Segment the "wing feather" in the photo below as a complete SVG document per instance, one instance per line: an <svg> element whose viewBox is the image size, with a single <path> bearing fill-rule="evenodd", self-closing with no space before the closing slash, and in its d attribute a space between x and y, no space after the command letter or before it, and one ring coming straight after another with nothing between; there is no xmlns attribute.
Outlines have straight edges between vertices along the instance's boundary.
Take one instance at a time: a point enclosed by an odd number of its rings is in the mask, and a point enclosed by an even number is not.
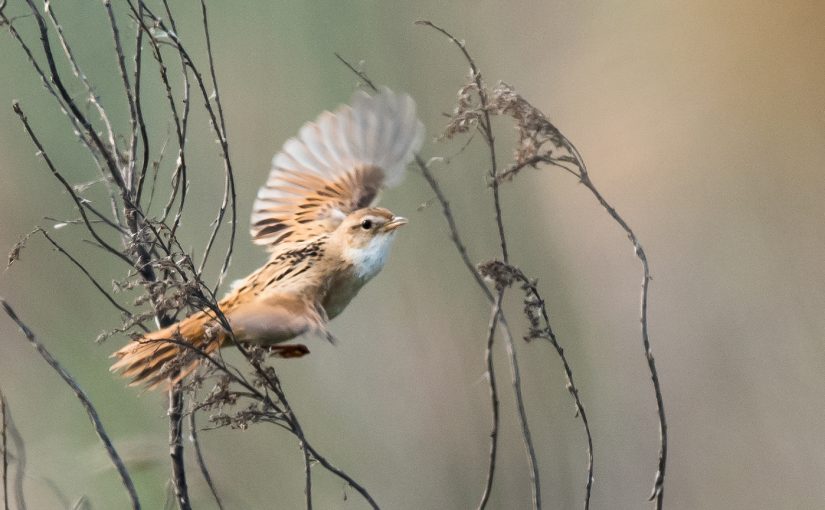
<svg viewBox="0 0 825 510"><path fill-rule="evenodd" d="M276 244L284 242L299 242L334 230L346 215L375 202L382 187L397 185L403 178L406 167L423 142L423 126L417 117L415 103L408 95L395 93L383 87L378 94L371 96L359 91L354 95L350 106L344 105L332 112L324 112L313 122L305 124L299 131L298 136L287 141L280 152L273 158L273 165L265 185L261 187L253 206L251 228L253 242L274 249Z"/></svg>

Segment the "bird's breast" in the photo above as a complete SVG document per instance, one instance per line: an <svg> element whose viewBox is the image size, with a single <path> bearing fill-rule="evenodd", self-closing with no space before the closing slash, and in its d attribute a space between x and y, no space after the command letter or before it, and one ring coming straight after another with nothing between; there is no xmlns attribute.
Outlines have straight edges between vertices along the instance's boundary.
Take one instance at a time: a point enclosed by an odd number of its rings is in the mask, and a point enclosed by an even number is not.
<svg viewBox="0 0 825 510"><path fill-rule="evenodd" d="M351 267L338 273L330 280L328 289L326 293L322 304L329 318L332 319L341 313L369 279L358 275Z"/></svg>

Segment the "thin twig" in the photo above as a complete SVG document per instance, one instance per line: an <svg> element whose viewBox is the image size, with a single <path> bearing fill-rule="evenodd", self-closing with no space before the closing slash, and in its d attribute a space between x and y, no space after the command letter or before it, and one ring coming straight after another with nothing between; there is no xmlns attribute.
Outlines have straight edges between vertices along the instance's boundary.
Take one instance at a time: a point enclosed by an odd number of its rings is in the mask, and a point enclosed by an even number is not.
<svg viewBox="0 0 825 510"><path fill-rule="evenodd" d="M15 468L14 491L14 496L18 510L26 510L27 506L25 500L24 481L26 477L26 472L27 458L24 440L16 426L10 409L6 407L6 424L7 434L13 444Z"/></svg>
<svg viewBox="0 0 825 510"><path fill-rule="evenodd" d="M435 194L442 209L442 214L446 220L450 231L450 237L465 267L470 273L479 288L491 304L495 303L496 298L487 286L483 278L471 260L465 245L462 239L449 202L438 181L421 156L417 153L414 159L423 176ZM491 456L488 466L488 476L485 483L485 492L489 492L487 488L492 484L492 474L494 470L497 451L497 444L498 436L496 427L491 434ZM349 69L362 79L376 93L378 89L365 73L357 69L337 53L337 58ZM510 337L509 327L504 316L499 313L503 331ZM493 373L489 371L491 382L491 392L495 383L492 379ZM482 495L482 504L486 504L484 495ZM498 410L494 408L492 412L496 415ZM497 398L493 401L497 402Z"/></svg>
<svg viewBox="0 0 825 510"><path fill-rule="evenodd" d="M509 254L504 225L499 189L499 179L496 152L495 138L490 119L489 98L479 69L463 41L459 40L445 29L426 20L422 20L415 23L433 28L444 35L460 49L471 69L472 79L475 83L480 102L482 116L479 122L479 130L488 147L490 162L490 170L489 174L492 190L496 222L502 256L505 264L509 264ZM511 336L507 336L505 341L511 372L512 385L514 391L523 440L531 475L531 485L533 508L537 510L541 510L541 502L540 479L537 460L526 414L517 357Z"/></svg>
<svg viewBox="0 0 825 510"><path fill-rule="evenodd" d="M660 439L658 464L653 486L649 500L655 500L657 510L661 510L663 506L664 484L667 455L667 424L662 393L657 369L651 347L648 330L648 308L649 286L651 278L648 260L644 251L634 232L619 214L606 200L597 189L590 179L585 167L576 150L571 144L574 153L581 163L582 174L581 183L588 189L607 212L621 227L626 233L634 247L634 251L642 266L643 274L641 286L640 309L640 318L643 347L655 394L659 424Z"/></svg>
<svg viewBox="0 0 825 510"><path fill-rule="evenodd" d="M497 454L500 403L498 398L497 385L494 370L493 350L495 335L501 312L501 307L504 293L502 289L498 294L492 308L485 355L487 370L486 374L489 387L492 413L491 414L492 422L490 434L490 449L485 487L481 500L477 508L483 510L487 506L492 489L496 464Z"/></svg>
<svg viewBox="0 0 825 510"><path fill-rule="evenodd" d="M125 203L130 203L126 188L123 182L123 177L117 164L116 155L106 148L97 132L78 106L66 88L57 67L52 50L47 27L43 16L31 0L25 0L29 6L38 26L41 46L45 55L49 73L49 79L73 116L83 128L82 133L89 137L95 150L103 157L107 168L116 186L121 192L121 196Z"/></svg>
<svg viewBox="0 0 825 510"><path fill-rule="evenodd" d="M231 216L230 237L226 253L213 292L217 292L226 275L232 256L237 229L237 202L233 169L229 157L229 148L224 114L216 74L208 22L207 10L205 1L201 0L202 20L206 44L210 75L212 84L214 101L217 108L218 126L209 101L210 97L205 95L205 90L202 79L195 73L204 96L205 106L211 118L213 129L217 135L221 146L225 177L224 194L221 206L200 268L198 272L200 273L205 263L214 240L222 223L227 206L231 204Z"/></svg>
<svg viewBox="0 0 825 510"><path fill-rule="evenodd" d="M268 382L267 386L274 391L278 399L283 405L288 418L291 430L301 442L303 449L307 451L323 466L329 471L335 474L344 480L360 494L374 510L378 510L379 507L367 490L345 472L331 464L328 460L313 448L306 439L297 418L287 400L276 374L262 370L259 363L252 362L261 377ZM307 503L311 505L311 499L307 499ZM249 354L243 351L248 360Z"/></svg>
<svg viewBox="0 0 825 510"><path fill-rule="evenodd" d="M75 258L50 236L44 229L39 228L34 231L36 232L40 232L56 249L70 260L90 281L93 285L108 301L128 318L132 318L133 314L127 309L114 300L110 293L105 290L89 272L84 265Z"/></svg>
<svg viewBox="0 0 825 510"><path fill-rule="evenodd" d="M527 453L528 467L530 472L533 509L541 509L541 498L540 483L537 459L528 423L522 390L520 371L514 345L513 338L509 335L505 335L505 345L508 356L511 374L512 387L516 398L516 403L522 435L522 439Z"/></svg>
<svg viewBox="0 0 825 510"><path fill-rule="evenodd" d="M579 151L571 141L560 134L562 144L573 156L572 163L578 168L578 173L572 172L594 197L626 234L634 248L634 252L642 265L642 277L640 303L640 320L643 348L651 378L655 395L659 425L659 448L658 463L652 490L648 499L656 502L656 510L661 510L663 506L664 485L668 445L668 430L661 386L650 342L648 328L648 312L649 284L652 279L647 258L642 246L635 233L624 219L608 201L602 195L591 180L585 163ZM543 161L571 172L570 169L553 158L547 157Z"/></svg>
<svg viewBox="0 0 825 510"><path fill-rule="evenodd" d="M45 71L33 54L32 49L28 46L14 26L13 21L7 17L2 9L0 9L0 26L7 25L9 31L25 53L29 62L34 69L42 84L49 94L54 97L61 111L71 123L74 131L82 143L90 150L90 154L95 158L95 162L100 168L100 164L97 160L97 154L91 145L89 140L82 135L82 129L77 120L70 113L68 108L54 87L51 81L46 75Z"/></svg>
<svg viewBox="0 0 825 510"><path fill-rule="evenodd" d="M79 66L66 38L62 26L57 19L54 7L51 3L46 3L44 9L52 22L64 52L66 59L69 63L73 73L84 85L89 96L89 100L95 107L98 111L100 117L106 127L109 137L109 141L113 151L116 149L114 132L106 111L100 103L98 98L91 84L85 74L81 71Z"/></svg>
<svg viewBox="0 0 825 510"><path fill-rule="evenodd" d="M129 77L125 61L126 61L121 40L120 33L111 4L111 0L104 0L103 4L106 10L111 29L119 73L128 104L129 110L130 132L135 134L137 127L137 108L135 102L135 95ZM127 174L124 178L124 186L126 186L131 196L135 197L133 185L134 183L133 174L134 164L133 145L128 156L131 162L126 167ZM118 150L113 143L113 150Z"/></svg>
<svg viewBox="0 0 825 510"><path fill-rule="evenodd" d="M420 155L416 154L414 160L428 184L435 194L438 201L442 208L442 213L447 221L450 232L450 238L457 250L465 266L471 274L479 287L492 304L495 300L494 296L487 286L471 260L462 239L449 202L438 182L426 163ZM354 73L370 87L373 92L378 92L377 87L363 71L359 70L337 53L334 55L350 70Z"/></svg>
<svg viewBox="0 0 825 510"><path fill-rule="evenodd" d="M312 466L312 459L305 443L301 442L301 447L303 452L305 468L305 487L304 489L306 510L312 510L313 505L312 494L312 474L311 470Z"/></svg>
<svg viewBox="0 0 825 510"><path fill-rule="evenodd" d="M4 510L9 510L8 477L8 465L7 426L7 413L6 415L7 403L5 397L1 389L0 392L0 447L2 450L2 481L4 500Z"/></svg>
<svg viewBox="0 0 825 510"><path fill-rule="evenodd" d="M92 225L86 214L82 199L76 194L73 188L69 183L57 169L43 147L39 139L35 134L30 126L27 118L18 102L14 101L12 106L14 111L18 116L23 124L26 131L38 150L38 154L43 158L52 174L58 179L75 203L87 229L95 240L109 252L132 266L132 261L125 255L116 249L107 242L101 238Z"/></svg>
<svg viewBox="0 0 825 510"><path fill-rule="evenodd" d="M168 411L169 427L169 451L171 460L173 488L175 493L175 498L180 510L191 510L191 504L189 499L183 454L182 429L183 401L183 394L179 383L171 384L168 393L169 403Z"/></svg>
<svg viewBox="0 0 825 510"><path fill-rule="evenodd" d="M132 480L120 456L114 447L93 405L87 395L79 386L72 376L64 369L32 332L18 317L12 308L4 299L0 298L0 303L9 317L14 321L25 336L43 358L71 389L80 401L87 413L99 438L103 444L112 463L116 469L129 496L132 508L136 510L140 510L140 503Z"/></svg>
<svg viewBox="0 0 825 510"><path fill-rule="evenodd" d="M459 40L443 28L427 20L419 20L416 24L430 27L446 36L460 49L471 68L472 78L476 85L480 101L480 107L482 111L482 118L479 124L481 133L488 147L491 166L490 171L491 186L493 191L496 221L503 259L505 263L509 263L509 256L500 202L498 176L497 162L494 133L491 125L489 109L489 99L483 81L481 73L474 60L467 49L465 43Z"/></svg>
<svg viewBox="0 0 825 510"><path fill-rule="evenodd" d="M222 501L218 494L210 473L205 462L200 444L196 422L196 409L192 408L189 413L188 420L190 439L193 445L196 456L196 460L198 464L200 471L219 509L220 510L224 509Z"/></svg>
<svg viewBox="0 0 825 510"><path fill-rule="evenodd" d="M581 418L585 431L587 443L587 454L588 458L584 505L585 510L589 510L594 476L593 441L589 423L585 409L579 395L579 391L575 384L572 369L551 325L549 312L545 301L541 296L535 282L529 279L522 271L512 268L515 276L521 283L529 298L525 300L525 306L537 306L540 310L544 325L543 330L539 331L537 336L549 340L562 363L567 381L567 388L574 400L577 415Z"/></svg>
<svg viewBox="0 0 825 510"><path fill-rule="evenodd" d="M479 288L485 295L491 304L495 301L495 297L485 283L483 278L478 272L474 264L470 258L465 244L462 239L449 202L440 185L434 175L420 156L416 154L415 161L428 184L436 195L436 197L442 209L442 214L446 219L450 233L450 238L459 254L467 270L471 273Z"/></svg>
<svg viewBox="0 0 825 510"><path fill-rule="evenodd" d="M334 54L338 60L342 63L355 74L374 92L379 92L375 85L364 72L358 69L351 64L346 60L338 53L334 53Z"/></svg>
<svg viewBox="0 0 825 510"><path fill-rule="evenodd" d="M135 36L134 69L133 75L135 111L137 123L137 130L133 129L131 136L129 153L132 181L131 185L135 192L135 203L140 206L144 182L150 159L150 142L142 109L141 92L142 77L143 31L140 23L137 23ZM136 147L140 140L142 148L141 167L135 185L136 161ZM137 17L143 18L143 2L139 2ZM147 205L145 211L150 210Z"/></svg>
<svg viewBox="0 0 825 510"><path fill-rule="evenodd" d="M228 323L220 310L215 307L210 310L216 314L216 319L220 321L229 334L231 340L241 353L251 364L259 378L266 382L266 387L274 392L277 398L283 405L276 404L269 395L245 379L236 368L224 364L219 360L192 344L172 338L157 339L149 342L172 343L184 349L191 351L201 359L208 362L244 388L266 407L275 410L278 415L285 416L288 424L287 429L296 436L305 450L326 469L343 480L364 498L373 510L380 508L366 489L343 470L335 466L315 449L306 439L298 421L287 400L279 381L273 372L265 370L240 343L235 342Z"/></svg>

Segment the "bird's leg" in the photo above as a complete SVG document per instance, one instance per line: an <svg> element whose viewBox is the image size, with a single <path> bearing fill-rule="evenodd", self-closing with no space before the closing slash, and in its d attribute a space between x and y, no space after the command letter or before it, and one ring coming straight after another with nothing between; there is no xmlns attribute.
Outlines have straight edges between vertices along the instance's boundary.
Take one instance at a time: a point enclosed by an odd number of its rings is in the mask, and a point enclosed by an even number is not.
<svg viewBox="0 0 825 510"><path fill-rule="evenodd" d="M270 356L281 358L295 358L302 357L310 353L309 349L303 344L275 344L267 347Z"/></svg>

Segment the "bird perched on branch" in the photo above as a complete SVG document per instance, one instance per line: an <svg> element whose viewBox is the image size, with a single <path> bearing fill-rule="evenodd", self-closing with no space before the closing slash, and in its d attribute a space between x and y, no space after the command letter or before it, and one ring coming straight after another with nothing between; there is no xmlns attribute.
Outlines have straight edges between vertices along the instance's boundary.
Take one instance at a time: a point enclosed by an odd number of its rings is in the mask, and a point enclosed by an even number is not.
<svg viewBox="0 0 825 510"><path fill-rule="evenodd" d="M414 100L385 88L372 96L358 91L349 105L322 114L302 127L298 136L287 141L275 158L266 184L261 187L253 205L251 232L254 243L265 246L272 254L265 265L241 281L217 304L237 342L265 345L283 357L300 356L309 352L304 345L282 343L305 333L317 333L329 337L327 322L341 313L365 283L381 271L398 228L408 221L375 204L382 188L398 184L423 140L423 125L417 118ZM201 310L173 325L134 340L112 355L118 359L110 369L132 379L132 385L143 384L152 389L168 381L178 381L190 373L204 356L232 343L229 331L212 310Z"/></svg>

